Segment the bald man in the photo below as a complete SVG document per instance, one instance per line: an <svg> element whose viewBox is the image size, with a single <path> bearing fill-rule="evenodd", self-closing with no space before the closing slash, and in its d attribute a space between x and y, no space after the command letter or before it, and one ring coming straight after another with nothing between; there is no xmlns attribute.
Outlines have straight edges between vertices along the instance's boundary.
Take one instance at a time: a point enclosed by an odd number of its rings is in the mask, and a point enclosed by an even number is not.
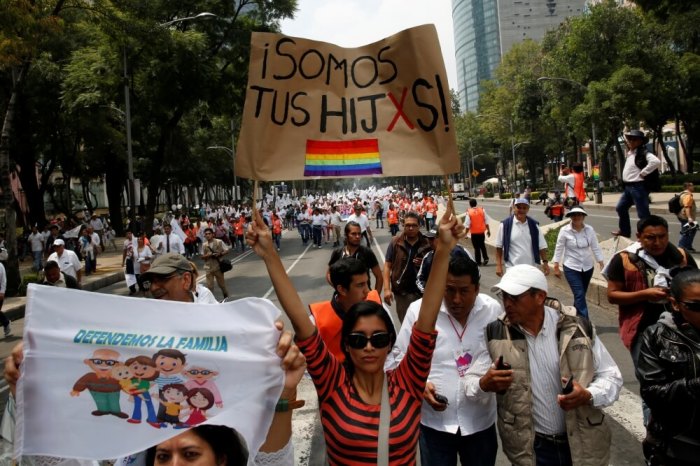
<svg viewBox="0 0 700 466"><path fill-rule="evenodd" d="M96 410L91 412L93 416L113 415L119 418L125 419L129 417L126 413L122 412L120 406L120 385L118 381L112 377L112 369L119 361L120 354L114 350L106 349L99 349L94 351L91 358L83 360L84 362L92 371L82 376L74 385L70 393L72 397L79 396L81 392L87 389L90 393L96 405Z"/></svg>

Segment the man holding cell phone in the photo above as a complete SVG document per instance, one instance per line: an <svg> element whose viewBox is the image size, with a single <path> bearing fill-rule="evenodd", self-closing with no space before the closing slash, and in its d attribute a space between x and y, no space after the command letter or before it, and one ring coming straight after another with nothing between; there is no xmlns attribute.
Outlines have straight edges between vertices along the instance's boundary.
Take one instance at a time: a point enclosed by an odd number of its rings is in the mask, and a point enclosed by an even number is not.
<svg viewBox="0 0 700 466"><path fill-rule="evenodd" d="M499 283L492 288L502 301L505 312L486 327L486 349L477 356L465 379L465 390L468 398L483 399L495 391L498 407L498 428L504 452L513 465L562 466L605 466L609 464L611 434L601 409L617 400L622 383L621 373L588 319L576 315L575 309L547 296L548 287L545 275L536 267L529 265L517 265L508 269Z"/></svg>
<svg viewBox="0 0 700 466"><path fill-rule="evenodd" d="M487 295L479 293L480 272L477 265L459 244L451 254L443 300L437 320L436 327L438 334L429 377L426 386L422 408L419 442L422 466L456 466L458 456L462 465L479 466L494 466L497 454L496 415L496 401L492 393L484 403L468 399L462 389L463 381L475 355L486 348L484 335L487 324L496 319L502 311L499 303ZM409 306L394 348L387 362L387 368L394 368L406 353L412 328L418 317L421 300L417 300Z"/></svg>

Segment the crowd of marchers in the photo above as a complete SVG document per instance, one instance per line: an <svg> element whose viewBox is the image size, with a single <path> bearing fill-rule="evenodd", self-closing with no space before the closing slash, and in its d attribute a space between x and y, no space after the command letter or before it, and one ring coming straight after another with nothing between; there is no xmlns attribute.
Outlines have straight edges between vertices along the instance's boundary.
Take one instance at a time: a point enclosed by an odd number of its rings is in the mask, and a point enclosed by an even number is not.
<svg viewBox="0 0 700 466"><path fill-rule="evenodd" d="M608 301L619 306L619 333L635 364L647 432L642 448L648 465L694 465L700 449L700 356L700 273L689 249L670 244L666 219L639 210L635 241L604 261L595 231L585 221L587 214L582 201L569 203L564 214L570 221L560 228L552 259L538 222L528 215L531 203L525 196L514 199L510 215L497 224L494 258L489 256L483 240L491 235L489 216L474 198L460 223L452 205L443 198L377 190L292 198L265 199L252 211L223 208L213 216L193 222L181 215L165 219L147 243L129 235L124 246L125 267L142 267L137 280L153 298L197 302L217 302L212 293L216 280L227 297L221 261L231 247L250 248L264 261L281 306L294 327L295 345L280 341L288 358L282 416L275 416L265 448L255 454L255 462L269 453L289 465L292 410L300 405L295 390L303 359L316 389L329 464L415 464L418 450L422 465L470 464L495 465L499 437L503 451L513 465L609 465L611 452L611 430L603 410L616 402L624 379L597 333L584 297L596 264L608 281ZM303 243L321 247L333 241L325 277L332 287L327 301L304 305L280 261L278 234L296 228ZM209 432L193 430L153 448L169 461L178 456L182 436L192 436L218 459L213 464L243 464L237 453L216 454L219 440ZM635 134L631 132L625 186L618 209L629 208L647 172L636 164ZM189 255L202 254L208 287L196 286L197 269L189 259L182 237L194 222L204 235ZM373 251L373 229L389 227L392 237L381 265ZM573 293L570 303L550 297L549 274L566 279ZM480 289L481 269L493 261L500 281L489 290ZM19 373L21 352L18 348L6 362L5 376L13 388ZM234 228L219 227L243 219L243 242ZM694 222L695 208L685 199L685 218ZM473 251L458 243L467 233L471 236ZM171 464L155 455L148 464ZM225 438L234 436L222 427Z"/></svg>

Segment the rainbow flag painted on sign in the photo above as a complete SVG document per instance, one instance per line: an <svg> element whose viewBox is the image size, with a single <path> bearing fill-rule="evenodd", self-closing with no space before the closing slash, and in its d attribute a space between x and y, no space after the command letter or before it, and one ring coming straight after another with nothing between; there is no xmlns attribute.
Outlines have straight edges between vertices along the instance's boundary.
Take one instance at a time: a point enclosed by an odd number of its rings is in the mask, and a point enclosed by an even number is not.
<svg viewBox="0 0 700 466"><path fill-rule="evenodd" d="M320 176L331 177L382 174L382 170L377 138L347 141L329 141L307 140L304 171L304 176Z"/></svg>

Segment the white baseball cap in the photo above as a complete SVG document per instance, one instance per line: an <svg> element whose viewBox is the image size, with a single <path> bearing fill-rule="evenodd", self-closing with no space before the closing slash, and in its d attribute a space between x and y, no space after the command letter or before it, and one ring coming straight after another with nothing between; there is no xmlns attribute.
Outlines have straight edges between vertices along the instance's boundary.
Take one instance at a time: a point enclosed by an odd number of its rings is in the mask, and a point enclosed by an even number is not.
<svg viewBox="0 0 700 466"><path fill-rule="evenodd" d="M56 239L53 243L52 242L53 246L65 246L65 242L61 239Z"/></svg>
<svg viewBox="0 0 700 466"><path fill-rule="evenodd" d="M531 265L521 264L507 269L500 282L495 285L491 288L492 292L502 291L512 296L516 296L521 294L532 288L548 292L548 287L547 280L543 272L538 268Z"/></svg>

